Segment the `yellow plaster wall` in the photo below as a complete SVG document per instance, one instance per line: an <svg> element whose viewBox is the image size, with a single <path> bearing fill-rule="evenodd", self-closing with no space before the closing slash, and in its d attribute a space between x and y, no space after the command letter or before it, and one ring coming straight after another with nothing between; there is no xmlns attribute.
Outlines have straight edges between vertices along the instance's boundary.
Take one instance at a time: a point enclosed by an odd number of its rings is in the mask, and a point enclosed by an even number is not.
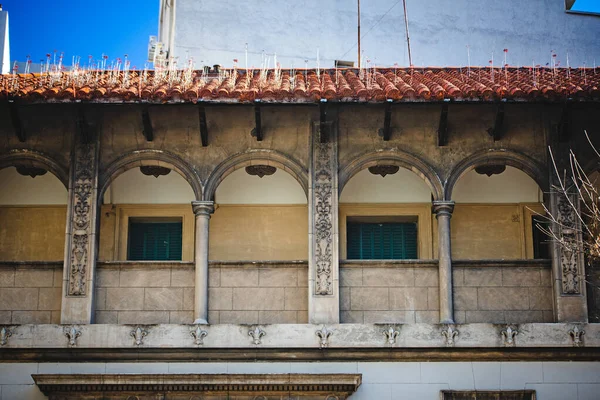
<svg viewBox="0 0 600 400"><path fill-rule="evenodd" d="M209 259L214 260L305 260L308 256L308 217L306 205L219 205L211 218L210 226Z"/></svg>
<svg viewBox="0 0 600 400"><path fill-rule="evenodd" d="M64 260L64 250L66 218L66 206L0 206L0 261L44 261Z"/></svg>

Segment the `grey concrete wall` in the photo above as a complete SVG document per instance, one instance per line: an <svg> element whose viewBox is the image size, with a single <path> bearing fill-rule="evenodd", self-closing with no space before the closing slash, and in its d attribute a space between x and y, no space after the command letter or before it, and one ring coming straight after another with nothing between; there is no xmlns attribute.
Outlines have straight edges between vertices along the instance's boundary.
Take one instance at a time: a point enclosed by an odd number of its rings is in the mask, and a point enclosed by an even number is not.
<svg viewBox="0 0 600 400"><path fill-rule="evenodd" d="M262 374L267 373L362 373L362 383L357 392L351 396L351 400L381 400L402 399L439 400L441 390L536 390L537 400L596 400L600 385L600 363L594 362L385 362L302 362L242 363L236 362L220 363L98 363L10 363L0 364L0 400L31 400L46 399L33 382L30 374L93 374L144 373L175 374L198 373Z"/></svg>
<svg viewBox="0 0 600 400"><path fill-rule="evenodd" d="M457 267L453 268L455 319L456 323L477 323L481 322L498 323L553 322L553 310L551 271L549 267L538 267L534 266L524 267Z"/></svg>
<svg viewBox="0 0 600 400"><path fill-rule="evenodd" d="M468 62L466 45L470 45L471 65L487 66L493 52L495 66L503 65L503 49L508 48L508 64L515 65L547 64L551 61L551 49L557 53L562 66L566 66L567 50L571 66L593 65L594 58L600 62L600 17L566 13L563 0L510 0L497 2L460 0L450 2L443 0L407 0L413 66L466 66ZM290 4L275 0L246 1L224 0L218 2L202 0L176 0L175 55L184 60L188 53L198 64L231 66L236 58L240 66L245 67L245 42L249 49L249 66L260 67L262 50L270 54L277 53L277 59L286 67L304 68L306 58L311 68L316 67L316 55L319 48L321 67L332 67L335 59L357 61L357 1L325 0L311 0ZM379 65L390 66L397 62L400 66L409 66L406 45L404 15L401 1L381 0L369 0L361 3L361 47L366 58Z"/></svg>
<svg viewBox="0 0 600 400"><path fill-rule="evenodd" d="M55 324L60 323L61 297L63 268L62 262L56 263L47 263L25 262L21 264L8 263L4 264L0 262L0 324Z"/></svg>

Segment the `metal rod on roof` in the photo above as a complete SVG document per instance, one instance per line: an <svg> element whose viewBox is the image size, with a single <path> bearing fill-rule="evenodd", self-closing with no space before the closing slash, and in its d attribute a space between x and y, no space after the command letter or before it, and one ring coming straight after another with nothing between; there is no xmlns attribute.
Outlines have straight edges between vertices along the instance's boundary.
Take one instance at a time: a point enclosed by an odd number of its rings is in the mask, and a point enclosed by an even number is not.
<svg viewBox="0 0 600 400"><path fill-rule="evenodd" d="M404 14L407 42L408 52L409 62L409 66L413 66L412 62L411 51L409 33L408 20L406 4L406 0L403 0Z"/></svg>
<svg viewBox="0 0 600 400"><path fill-rule="evenodd" d="M357 27L358 41L358 67L360 70L361 66L361 43L360 24L361 19L360 16L360 0L356 0L358 1L358 23Z"/></svg>

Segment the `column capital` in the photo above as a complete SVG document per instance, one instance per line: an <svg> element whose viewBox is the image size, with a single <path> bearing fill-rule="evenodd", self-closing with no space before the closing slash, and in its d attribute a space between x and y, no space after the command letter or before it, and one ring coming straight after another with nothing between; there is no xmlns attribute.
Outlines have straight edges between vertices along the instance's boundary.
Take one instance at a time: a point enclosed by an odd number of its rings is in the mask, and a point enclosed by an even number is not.
<svg viewBox="0 0 600 400"><path fill-rule="evenodd" d="M432 213L436 214L436 216L444 215L448 215L451 216L453 212L455 204L455 202L453 201L433 201L432 206Z"/></svg>
<svg viewBox="0 0 600 400"><path fill-rule="evenodd" d="M214 211L214 202L212 201L193 201L191 202L193 211L196 216L202 215L206 215L210 216Z"/></svg>

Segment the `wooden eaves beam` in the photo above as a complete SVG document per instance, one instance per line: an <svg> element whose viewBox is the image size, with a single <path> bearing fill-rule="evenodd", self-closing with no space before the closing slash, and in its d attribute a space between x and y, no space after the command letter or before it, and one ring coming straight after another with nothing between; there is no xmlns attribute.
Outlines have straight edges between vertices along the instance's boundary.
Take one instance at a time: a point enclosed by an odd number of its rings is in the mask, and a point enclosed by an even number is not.
<svg viewBox="0 0 600 400"><path fill-rule="evenodd" d="M384 113L384 127L379 130L379 134L383 139L385 141L389 141L391 136L391 112L392 100L390 99L389 98L385 104Z"/></svg>
<svg viewBox="0 0 600 400"><path fill-rule="evenodd" d="M251 130L251 135L256 138L257 141L262 141L263 139L262 127L261 118L260 101L255 101L254 107L255 123L255 127Z"/></svg>
<svg viewBox="0 0 600 400"><path fill-rule="evenodd" d="M438 129L438 146L446 146L448 141L448 103L444 102L442 105Z"/></svg>

